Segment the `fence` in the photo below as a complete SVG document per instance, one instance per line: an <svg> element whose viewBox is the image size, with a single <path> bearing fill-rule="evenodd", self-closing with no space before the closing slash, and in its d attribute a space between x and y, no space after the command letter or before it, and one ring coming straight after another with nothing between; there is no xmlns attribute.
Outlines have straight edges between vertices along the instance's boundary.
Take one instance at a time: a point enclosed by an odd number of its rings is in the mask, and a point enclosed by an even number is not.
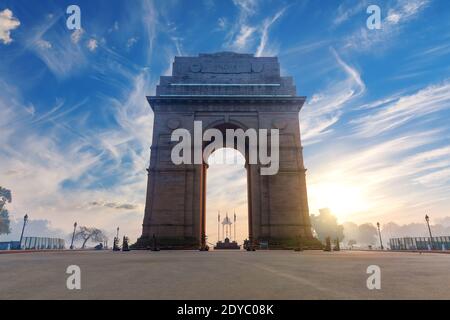
<svg viewBox="0 0 450 320"><path fill-rule="evenodd" d="M64 249L65 247L65 241L62 239L55 238L37 237L24 237L22 240L21 245L21 249L34 249L39 250Z"/></svg>
<svg viewBox="0 0 450 320"><path fill-rule="evenodd" d="M20 245L19 241L7 241L5 242L0 242L0 250L16 250L20 249Z"/></svg>
<svg viewBox="0 0 450 320"><path fill-rule="evenodd" d="M450 236L440 236L432 238L426 237L416 237L394 238L390 239L390 248L393 250L432 250L430 249L437 250L450 250Z"/></svg>

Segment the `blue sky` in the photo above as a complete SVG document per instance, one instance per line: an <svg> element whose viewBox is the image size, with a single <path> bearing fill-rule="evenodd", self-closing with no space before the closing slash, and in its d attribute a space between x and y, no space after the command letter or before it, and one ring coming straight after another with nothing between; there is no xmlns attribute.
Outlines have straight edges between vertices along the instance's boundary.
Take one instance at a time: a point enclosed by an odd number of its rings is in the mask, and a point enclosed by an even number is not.
<svg viewBox="0 0 450 320"><path fill-rule="evenodd" d="M337 1L178 0L150 1L49 1L3 0L0 4L0 185L13 190L13 201L9 206L13 218L19 219L26 211L34 219L50 220L52 227L70 233L73 221L113 231L118 224L132 239L138 236L142 222L153 117L144 96L153 94L160 75L169 75L174 56L223 51L254 53L258 56L279 56L283 74L294 76L299 95L307 95L308 101L300 115L306 165L308 169L308 192L311 213L316 213L319 208L328 207L343 221L397 223L421 222L426 212L438 223L450 215L450 4L447 0ZM211 221L210 236L215 240L215 211L240 211L245 226L245 176L241 167L221 167L210 173L208 190ZM81 31L67 30L65 8L76 3L81 9ZM381 7L382 30L368 30L366 9L371 3Z"/></svg>

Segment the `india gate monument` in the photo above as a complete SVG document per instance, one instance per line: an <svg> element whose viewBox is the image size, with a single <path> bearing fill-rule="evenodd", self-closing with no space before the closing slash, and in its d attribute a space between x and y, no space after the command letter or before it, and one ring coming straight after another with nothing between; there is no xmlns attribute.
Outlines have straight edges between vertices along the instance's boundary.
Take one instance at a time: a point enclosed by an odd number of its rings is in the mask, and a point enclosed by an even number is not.
<svg viewBox="0 0 450 320"><path fill-rule="evenodd" d="M314 245L318 242L313 238L309 215L305 172L300 134L299 113L307 98L296 95L296 88L292 77L281 77L278 57L256 57L252 54L222 53L201 54L197 57L175 57L171 76L161 76L154 96L146 97L154 113L154 125L142 235L136 245L140 247L149 247L154 240L162 248L200 248L205 245L206 233L206 185L207 163L174 164L171 158L171 151L176 142L171 140L171 133L178 128L187 129L194 138L194 122L201 121L203 130L214 128L224 132L228 129L279 129L279 169L275 175L261 175L262 164L252 164L246 161L247 179L249 238L251 244L256 245L263 241L268 243L270 248L289 246L302 239L306 244Z"/></svg>

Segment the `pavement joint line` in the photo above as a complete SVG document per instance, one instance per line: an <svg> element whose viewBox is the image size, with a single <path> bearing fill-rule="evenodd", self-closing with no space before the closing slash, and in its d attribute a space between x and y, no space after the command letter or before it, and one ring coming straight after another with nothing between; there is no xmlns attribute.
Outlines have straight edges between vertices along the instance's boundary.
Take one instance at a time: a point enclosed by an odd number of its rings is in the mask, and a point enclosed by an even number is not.
<svg viewBox="0 0 450 320"><path fill-rule="evenodd" d="M262 264L254 264L241 261L237 261L237 263L248 265L252 267L260 269L267 272L271 273L280 277L295 281L308 286L317 290L321 292L330 294L330 293L335 296L339 296L342 294L339 292L335 291L331 289L325 288L310 281L306 279L295 276L284 272L280 272L270 267L261 265ZM347 295L346 297L352 299L350 298L354 298L355 297L351 295Z"/></svg>

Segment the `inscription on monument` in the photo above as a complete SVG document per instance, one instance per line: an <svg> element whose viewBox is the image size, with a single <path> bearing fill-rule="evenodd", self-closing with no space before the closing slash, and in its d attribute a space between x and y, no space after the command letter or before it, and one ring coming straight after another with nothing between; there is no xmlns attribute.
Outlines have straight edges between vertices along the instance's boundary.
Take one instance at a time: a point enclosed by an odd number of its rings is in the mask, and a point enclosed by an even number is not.
<svg viewBox="0 0 450 320"><path fill-rule="evenodd" d="M190 68L191 72L196 73L200 72L202 73L225 74L229 74L250 73L254 72L255 73L260 73L264 70L264 65L260 63L240 62L205 62L203 63L193 63Z"/></svg>

